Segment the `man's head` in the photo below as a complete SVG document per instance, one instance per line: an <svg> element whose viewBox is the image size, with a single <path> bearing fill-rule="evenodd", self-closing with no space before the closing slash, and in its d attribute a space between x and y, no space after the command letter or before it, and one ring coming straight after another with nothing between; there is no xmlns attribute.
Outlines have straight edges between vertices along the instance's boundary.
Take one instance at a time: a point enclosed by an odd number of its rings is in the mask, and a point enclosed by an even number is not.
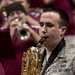
<svg viewBox="0 0 75 75"><path fill-rule="evenodd" d="M62 10L57 8L45 8L43 11L43 12L40 19L40 27L39 32L41 37L46 36L50 37L47 39L47 42L51 43L52 44L55 44L59 42L63 37L67 29L69 21L69 18L65 11ZM47 45L47 43L45 44ZM49 45L50 45L50 44L49 44Z"/></svg>
<svg viewBox="0 0 75 75"><path fill-rule="evenodd" d="M23 6L19 3L13 3L9 5L8 5L7 9L7 13L8 21L9 22L13 21L18 18L19 20L24 22L25 20L26 22L26 12Z"/></svg>

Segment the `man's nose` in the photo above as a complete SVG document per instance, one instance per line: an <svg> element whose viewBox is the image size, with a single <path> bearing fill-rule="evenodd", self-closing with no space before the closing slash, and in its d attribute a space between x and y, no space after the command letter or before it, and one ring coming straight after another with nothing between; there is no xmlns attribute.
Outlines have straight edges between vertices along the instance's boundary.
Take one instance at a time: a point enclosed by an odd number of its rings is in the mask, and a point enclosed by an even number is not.
<svg viewBox="0 0 75 75"><path fill-rule="evenodd" d="M14 17L18 17L18 14L16 13L15 12Z"/></svg>
<svg viewBox="0 0 75 75"><path fill-rule="evenodd" d="M46 31L46 27L45 24L42 28L42 33L46 33L47 29Z"/></svg>

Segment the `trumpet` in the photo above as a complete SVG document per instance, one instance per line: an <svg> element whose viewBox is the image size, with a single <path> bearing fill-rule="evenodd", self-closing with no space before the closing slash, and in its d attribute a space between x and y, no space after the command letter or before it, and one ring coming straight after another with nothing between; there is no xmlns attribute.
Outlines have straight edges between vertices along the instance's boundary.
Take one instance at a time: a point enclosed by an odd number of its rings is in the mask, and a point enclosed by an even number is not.
<svg viewBox="0 0 75 75"><path fill-rule="evenodd" d="M17 37L22 40L28 40L30 36L30 34L29 30L25 28L22 26L17 32Z"/></svg>
<svg viewBox="0 0 75 75"><path fill-rule="evenodd" d="M16 18L16 25L19 25L20 27L17 31L16 35L19 39L24 41L29 39L30 37L30 33L28 29L24 27L24 23L25 25L26 23L19 22L18 18L17 20Z"/></svg>

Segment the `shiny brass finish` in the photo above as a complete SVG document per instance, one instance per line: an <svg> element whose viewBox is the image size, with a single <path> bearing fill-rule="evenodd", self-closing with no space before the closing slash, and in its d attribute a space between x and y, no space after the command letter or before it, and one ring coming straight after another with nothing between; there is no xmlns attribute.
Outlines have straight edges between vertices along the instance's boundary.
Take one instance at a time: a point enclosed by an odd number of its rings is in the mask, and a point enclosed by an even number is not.
<svg viewBox="0 0 75 75"><path fill-rule="evenodd" d="M5 7L7 6L3 7L0 9L2 13L6 18L7 16L7 7Z"/></svg>
<svg viewBox="0 0 75 75"><path fill-rule="evenodd" d="M30 35L30 33L28 29L23 26L23 24L27 24L25 23L23 23L18 20L20 19L16 19L15 21L15 25L18 25L19 27L17 31L16 35L19 39L24 41L28 39L29 39Z"/></svg>
<svg viewBox="0 0 75 75"><path fill-rule="evenodd" d="M22 61L22 66L21 75L37 75L39 73L40 69L40 63L41 59L40 61L41 55L37 50L37 48L33 47L30 48L32 49L27 49L29 50L25 53L24 51Z"/></svg>
<svg viewBox="0 0 75 75"><path fill-rule="evenodd" d="M22 26L21 26L17 32L17 37L21 40L25 41L25 40L29 39L30 35L30 33L28 29L27 29Z"/></svg>
<svg viewBox="0 0 75 75"><path fill-rule="evenodd" d="M27 50L27 52L24 52L23 55L22 62L21 75L39 75L41 63L40 64L41 60L41 53L39 52L39 48L44 42L46 38L44 39L40 39L44 41L39 41L38 46L36 47L32 47Z"/></svg>

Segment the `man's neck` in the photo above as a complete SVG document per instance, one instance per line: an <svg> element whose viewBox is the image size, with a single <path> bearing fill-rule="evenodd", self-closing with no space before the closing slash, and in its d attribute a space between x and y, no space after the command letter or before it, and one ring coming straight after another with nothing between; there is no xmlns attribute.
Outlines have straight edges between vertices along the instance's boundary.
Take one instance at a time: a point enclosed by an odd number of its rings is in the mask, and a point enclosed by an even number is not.
<svg viewBox="0 0 75 75"><path fill-rule="evenodd" d="M48 52L52 52L54 50L61 40L59 40L54 44L46 47L46 51Z"/></svg>

